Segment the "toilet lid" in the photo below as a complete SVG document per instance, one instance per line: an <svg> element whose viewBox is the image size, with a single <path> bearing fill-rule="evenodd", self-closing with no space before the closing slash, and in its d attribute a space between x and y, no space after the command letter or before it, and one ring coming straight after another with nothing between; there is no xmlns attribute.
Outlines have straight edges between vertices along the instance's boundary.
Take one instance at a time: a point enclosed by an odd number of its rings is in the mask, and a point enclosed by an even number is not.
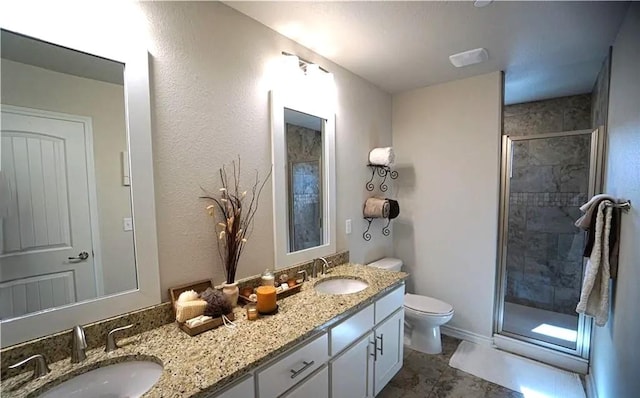
<svg viewBox="0 0 640 398"><path fill-rule="evenodd" d="M405 307L409 308L415 311L437 314L445 314L449 313L453 311L453 307L451 305L439 300L430 297L419 295L412 294L406 293L404 303Z"/></svg>

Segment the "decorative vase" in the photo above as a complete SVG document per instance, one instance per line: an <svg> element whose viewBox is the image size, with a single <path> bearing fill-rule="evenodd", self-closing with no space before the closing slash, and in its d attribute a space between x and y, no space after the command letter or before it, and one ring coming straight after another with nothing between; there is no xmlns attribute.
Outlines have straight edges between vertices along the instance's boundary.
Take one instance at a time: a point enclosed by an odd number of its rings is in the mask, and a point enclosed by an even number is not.
<svg viewBox="0 0 640 398"><path fill-rule="evenodd" d="M232 307L236 307L237 305L239 294L239 290L237 282L233 282L235 283L225 283L224 282L222 292L228 297L230 304L231 302Z"/></svg>

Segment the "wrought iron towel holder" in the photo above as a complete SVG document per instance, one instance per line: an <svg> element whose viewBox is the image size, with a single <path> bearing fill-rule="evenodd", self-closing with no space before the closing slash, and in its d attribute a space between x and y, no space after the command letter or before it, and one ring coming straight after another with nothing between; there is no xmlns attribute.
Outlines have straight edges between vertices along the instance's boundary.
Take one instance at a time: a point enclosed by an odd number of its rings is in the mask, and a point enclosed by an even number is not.
<svg viewBox="0 0 640 398"><path fill-rule="evenodd" d="M385 183L388 175L392 179L398 179L398 172L393 170L388 166L368 164L366 165L372 169L372 175L370 179L366 184L366 189L369 191L373 191L375 187L373 183L374 178L376 173L383 178L382 182L380 183L379 188L382 192L386 192L388 190L388 186Z"/></svg>

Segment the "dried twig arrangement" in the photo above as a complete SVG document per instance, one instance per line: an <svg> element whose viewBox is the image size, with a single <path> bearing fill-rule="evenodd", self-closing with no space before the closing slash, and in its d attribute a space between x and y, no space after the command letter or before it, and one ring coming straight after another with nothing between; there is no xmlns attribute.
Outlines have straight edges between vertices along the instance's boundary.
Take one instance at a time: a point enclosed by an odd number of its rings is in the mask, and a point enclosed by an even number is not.
<svg viewBox="0 0 640 398"><path fill-rule="evenodd" d="M255 180L249 193L241 190L240 185L241 164L239 155L236 163L235 159L231 164L232 174L228 175L226 166L220 168L219 173L222 186L219 190L219 198L202 188L205 194L200 197L214 202L206 207L209 214L216 222L217 242L218 252L224 267L227 283L233 283L235 279L238 263L245 246L253 230L253 220L258 207L259 197L271 174L271 169L264 180L260 181L258 171L255 172Z"/></svg>

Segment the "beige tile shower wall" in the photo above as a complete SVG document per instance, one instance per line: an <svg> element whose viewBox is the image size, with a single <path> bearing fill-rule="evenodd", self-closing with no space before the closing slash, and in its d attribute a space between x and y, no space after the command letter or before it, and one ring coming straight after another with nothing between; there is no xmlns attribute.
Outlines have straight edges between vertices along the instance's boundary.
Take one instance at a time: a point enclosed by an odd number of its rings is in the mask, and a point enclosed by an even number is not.
<svg viewBox="0 0 640 398"><path fill-rule="evenodd" d="M584 94L574 96L564 97L532 102L504 106L504 134L515 136L557 132L587 129L591 127L591 94Z"/></svg>
<svg viewBox="0 0 640 398"><path fill-rule="evenodd" d="M2 104L6 104L37 109L91 117L92 122L101 247L101 253L105 290L105 295L136 288L136 277L134 265L133 233L123 231L123 218L131 217L130 196L130 188L122 185L121 154L127 147L126 140L123 86L74 76L2 59Z"/></svg>
<svg viewBox="0 0 640 398"><path fill-rule="evenodd" d="M268 77L268 68L284 50L318 63L335 74L338 100L336 114L337 210L337 250L350 249L352 262L366 262L392 253L391 237L378 236L368 243L362 239L362 206L366 192L364 187L369 171L365 168L369 147L391 145L391 97L377 87L221 3L205 2L146 2L139 5L150 26L152 117L161 286L164 299L168 287L204 278L213 278L215 283L223 282L224 274L215 246L214 225L205 210L206 203L199 199L200 186L218 189L217 169L238 155L242 157L244 171L266 173L271 166L271 147L268 92L272 85ZM239 264L238 278L256 274L274 266L272 198L272 188L268 184L261 197L253 234ZM353 220L353 234L346 236L344 227L347 217Z"/></svg>

